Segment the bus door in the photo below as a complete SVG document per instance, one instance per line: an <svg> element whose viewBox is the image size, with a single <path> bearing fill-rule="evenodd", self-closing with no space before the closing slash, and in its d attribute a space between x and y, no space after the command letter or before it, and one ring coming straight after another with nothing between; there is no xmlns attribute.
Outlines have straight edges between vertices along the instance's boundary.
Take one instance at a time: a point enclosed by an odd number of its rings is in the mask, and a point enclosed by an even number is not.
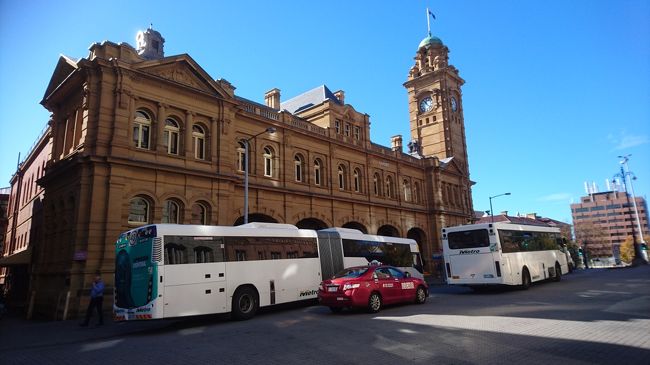
<svg viewBox="0 0 650 365"><path fill-rule="evenodd" d="M165 236L164 248L164 269L160 274L161 285L164 289L163 300L164 317L183 316L222 312L227 311L228 301L226 279L226 265L224 261L224 242L222 237Z"/></svg>
<svg viewBox="0 0 650 365"><path fill-rule="evenodd" d="M326 280L332 278L335 274L344 269L342 241L339 233L334 231L324 231L317 231L319 256L321 267L321 276L322 280Z"/></svg>

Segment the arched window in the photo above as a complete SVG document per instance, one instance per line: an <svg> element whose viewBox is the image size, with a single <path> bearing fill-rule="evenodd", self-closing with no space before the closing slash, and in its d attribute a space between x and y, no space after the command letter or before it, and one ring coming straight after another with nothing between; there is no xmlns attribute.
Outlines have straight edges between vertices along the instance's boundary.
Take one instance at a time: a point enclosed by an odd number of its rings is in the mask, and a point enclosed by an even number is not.
<svg viewBox="0 0 650 365"><path fill-rule="evenodd" d="M144 198L140 197L136 197L130 200L128 220L128 224L133 225L142 225L150 223L150 210L151 210L149 202Z"/></svg>
<svg viewBox="0 0 650 365"><path fill-rule="evenodd" d="M136 112L133 129L133 140L135 147L145 149L149 149L150 143L150 133L151 129L152 119L146 112L139 110Z"/></svg>
<svg viewBox="0 0 650 365"><path fill-rule="evenodd" d="M179 127L178 123L173 119L169 118L165 120L164 134L163 139L163 145L167 148L167 153L176 155L178 154L179 132Z"/></svg>
<svg viewBox="0 0 650 365"><path fill-rule="evenodd" d="M412 193L411 186L409 181L405 179L402 183L402 187L404 196L404 200L407 202L411 202L412 200Z"/></svg>
<svg viewBox="0 0 650 365"><path fill-rule="evenodd" d="M180 224L180 205L176 202L172 200L166 200L163 207L162 218L162 223L167 223Z"/></svg>
<svg viewBox="0 0 650 365"><path fill-rule="evenodd" d="M361 173L359 169L357 168L354 169L353 175L354 191L356 192L360 192L361 190Z"/></svg>
<svg viewBox="0 0 650 365"><path fill-rule="evenodd" d="M237 167L240 172L244 172L245 170L246 158L246 147L245 143L247 143L248 142L242 140L238 142L237 153Z"/></svg>
<svg viewBox="0 0 650 365"><path fill-rule="evenodd" d="M413 187L413 202L416 203L420 203L420 186L419 182L414 182Z"/></svg>
<svg viewBox="0 0 650 365"><path fill-rule="evenodd" d="M200 225L208 225L208 210L205 204L201 203L196 203L192 206L191 215L191 219L190 223Z"/></svg>
<svg viewBox="0 0 650 365"><path fill-rule="evenodd" d="M194 125L192 128L192 135L194 143L195 159L205 160L205 132L202 127L198 125Z"/></svg>
<svg viewBox="0 0 650 365"><path fill-rule="evenodd" d="M381 193L381 187L380 178L378 173L375 173L373 176L373 189L375 196L379 196Z"/></svg>
<svg viewBox="0 0 650 365"><path fill-rule="evenodd" d="M304 160L302 156L298 154L294 156L294 163L295 181L298 182L303 182L303 170Z"/></svg>
<svg viewBox="0 0 650 365"><path fill-rule="evenodd" d="M197 263L204 263L215 262L214 256L214 252L212 248L204 246L198 246L193 249L194 253L194 262Z"/></svg>
<svg viewBox="0 0 650 365"><path fill-rule="evenodd" d="M169 265L179 264L183 264L187 263L186 251L186 247L182 244L170 243L166 243L165 246L164 264Z"/></svg>
<svg viewBox="0 0 650 365"><path fill-rule="evenodd" d="M314 162L314 184L320 186L321 184L322 164L320 160L317 158Z"/></svg>
<svg viewBox="0 0 650 365"><path fill-rule="evenodd" d="M345 168L343 165L339 165L338 168L338 183L339 189L344 190L345 188L345 181L346 179Z"/></svg>
<svg viewBox="0 0 650 365"><path fill-rule="evenodd" d="M267 146L264 149L263 160L264 158L264 176L267 177L273 177L273 161L274 155L273 150L271 147Z"/></svg>
<svg viewBox="0 0 650 365"><path fill-rule="evenodd" d="M387 176L386 179L385 183L386 185L386 197L391 198L393 197L394 187L394 185L393 180L391 176Z"/></svg>

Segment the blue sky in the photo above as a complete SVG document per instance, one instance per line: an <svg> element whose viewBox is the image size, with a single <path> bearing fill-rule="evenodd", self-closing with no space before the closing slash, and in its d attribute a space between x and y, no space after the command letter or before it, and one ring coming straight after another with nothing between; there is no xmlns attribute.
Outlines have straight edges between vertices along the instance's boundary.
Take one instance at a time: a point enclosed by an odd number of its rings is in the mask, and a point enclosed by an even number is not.
<svg viewBox="0 0 650 365"><path fill-rule="evenodd" d="M407 100L404 84L419 42L426 36L425 8L429 6L436 16L431 29L450 49L450 63L457 67L466 82L462 92L471 179L477 183L473 189L474 209L489 210L489 196L511 191L512 195L493 199L494 211L533 212L570 223L570 204L584 194L584 181L594 181L605 191L605 181L619 171L618 155L631 154L630 168L638 178L633 184L637 195L646 196L650 190L650 2L643 0L548 0L339 2L263 1L164 1L148 2L114 1L100 5L67 1L34 1L0 0L0 108L4 113L0 138L0 186L8 186L20 152L24 157L44 127L50 114L39 104L60 54L78 58L87 57L90 44L105 40L135 44L136 32L152 24L165 38L166 55L189 53L214 79L225 78L235 86L237 95L263 103L264 92L279 87L283 101L320 85L346 92L346 102L371 117L371 137L374 142L389 146L391 135L402 134L407 144L409 138Z"/></svg>

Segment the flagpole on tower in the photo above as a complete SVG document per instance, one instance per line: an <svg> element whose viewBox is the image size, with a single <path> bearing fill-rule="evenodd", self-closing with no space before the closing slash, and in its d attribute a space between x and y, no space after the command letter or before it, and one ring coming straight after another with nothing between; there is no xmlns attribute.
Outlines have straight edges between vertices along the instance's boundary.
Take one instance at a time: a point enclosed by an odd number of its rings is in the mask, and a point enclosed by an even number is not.
<svg viewBox="0 0 650 365"><path fill-rule="evenodd" d="M430 25L430 18L429 14L431 13L428 7L426 8L427 26L428 35L431 36Z"/></svg>

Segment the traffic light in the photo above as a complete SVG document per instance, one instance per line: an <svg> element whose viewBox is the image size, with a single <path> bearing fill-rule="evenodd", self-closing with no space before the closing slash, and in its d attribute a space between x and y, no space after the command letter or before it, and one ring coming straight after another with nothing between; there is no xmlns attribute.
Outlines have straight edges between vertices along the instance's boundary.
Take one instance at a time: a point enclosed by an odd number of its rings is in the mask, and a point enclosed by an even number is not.
<svg viewBox="0 0 650 365"><path fill-rule="evenodd" d="M583 250L582 248L578 248L578 254L579 256L583 256Z"/></svg>

